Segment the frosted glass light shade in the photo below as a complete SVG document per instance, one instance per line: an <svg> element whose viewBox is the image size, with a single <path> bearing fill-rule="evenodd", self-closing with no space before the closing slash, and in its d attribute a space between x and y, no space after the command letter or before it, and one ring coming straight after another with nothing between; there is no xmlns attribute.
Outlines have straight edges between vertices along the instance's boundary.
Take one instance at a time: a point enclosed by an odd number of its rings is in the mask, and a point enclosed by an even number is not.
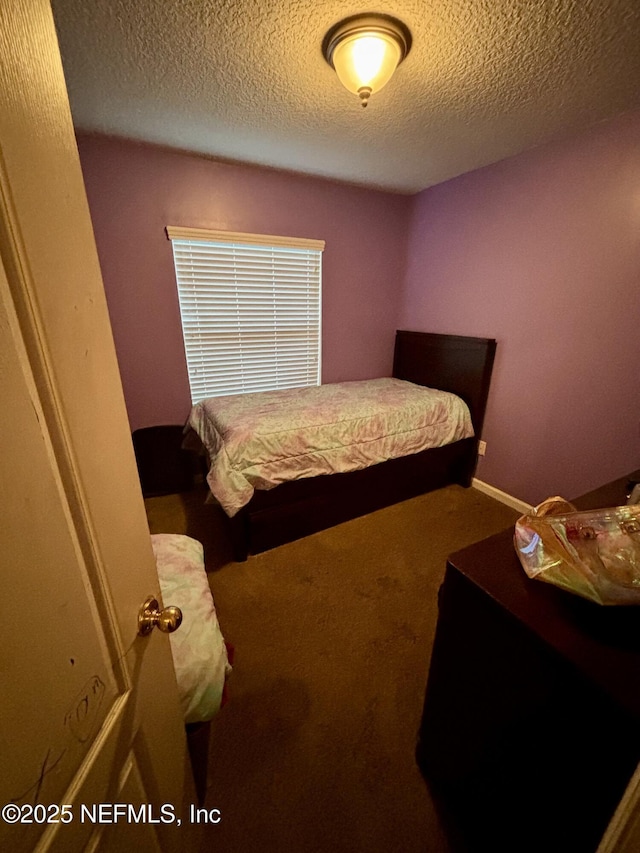
<svg viewBox="0 0 640 853"><path fill-rule="evenodd" d="M348 37L338 44L333 53L333 65L340 80L347 89L356 95L362 87L369 87L373 93L379 91L391 78L401 58L400 47L397 42L385 34L378 34L373 31Z"/></svg>
<svg viewBox="0 0 640 853"><path fill-rule="evenodd" d="M347 90L360 96L362 105L366 106L370 95L381 90L391 78L397 67L407 54L411 43L411 36L404 24L388 16L363 15L348 19L334 26L325 37L323 51L326 59L335 70L340 80Z"/></svg>

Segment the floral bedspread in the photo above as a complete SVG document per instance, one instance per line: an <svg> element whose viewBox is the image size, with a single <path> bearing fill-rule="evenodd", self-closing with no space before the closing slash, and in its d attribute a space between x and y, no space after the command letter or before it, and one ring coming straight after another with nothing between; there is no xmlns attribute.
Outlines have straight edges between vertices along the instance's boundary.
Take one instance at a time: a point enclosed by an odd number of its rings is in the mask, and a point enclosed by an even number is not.
<svg viewBox="0 0 640 853"><path fill-rule="evenodd" d="M301 388L208 398L193 406L188 424L197 434L208 451L211 465L207 478L212 494L231 517L252 498L254 489L269 489L289 480L357 470L391 459L442 446L473 435L470 413L465 403L455 395L393 378L372 379Z"/></svg>
<svg viewBox="0 0 640 853"><path fill-rule="evenodd" d="M179 629L170 635L170 645L175 668L181 705L185 723L203 722L212 718L220 708L226 679L231 670L226 647L220 628L205 569L203 547L199 541L185 535L175 534L153 534L151 538L164 604L177 606L182 610L183 621Z"/></svg>

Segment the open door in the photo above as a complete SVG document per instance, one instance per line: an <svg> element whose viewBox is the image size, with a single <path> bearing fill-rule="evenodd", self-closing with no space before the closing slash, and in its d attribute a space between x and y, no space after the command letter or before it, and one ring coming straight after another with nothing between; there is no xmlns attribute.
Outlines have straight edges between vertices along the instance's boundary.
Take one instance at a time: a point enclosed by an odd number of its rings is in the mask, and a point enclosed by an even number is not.
<svg viewBox="0 0 640 853"><path fill-rule="evenodd" d="M48 0L0 0L0 507L3 633L0 667L3 699L0 714L1 850L175 850L188 847L188 815L182 813L185 787L191 780L168 637L155 630L147 637L138 636L137 613L147 596L160 594L126 413L52 15Z"/></svg>

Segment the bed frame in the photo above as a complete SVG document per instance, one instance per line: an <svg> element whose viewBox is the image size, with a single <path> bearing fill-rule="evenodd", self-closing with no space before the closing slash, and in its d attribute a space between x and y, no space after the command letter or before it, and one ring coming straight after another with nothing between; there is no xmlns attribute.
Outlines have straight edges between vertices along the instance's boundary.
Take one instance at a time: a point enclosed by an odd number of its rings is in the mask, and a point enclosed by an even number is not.
<svg viewBox="0 0 640 853"><path fill-rule="evenodd" d="M476 437L464 439L453 444L381 463L359 471L321 476L289 482L267 491L256 490L250 502L233 517L227 520L236 561L245 561L247 557L390 505L453 483L470 487L477 460L477 447L483 423L496 347L496 340L397 330L395 344L393 370L394 377L457 394L469 407Z"/></svg>

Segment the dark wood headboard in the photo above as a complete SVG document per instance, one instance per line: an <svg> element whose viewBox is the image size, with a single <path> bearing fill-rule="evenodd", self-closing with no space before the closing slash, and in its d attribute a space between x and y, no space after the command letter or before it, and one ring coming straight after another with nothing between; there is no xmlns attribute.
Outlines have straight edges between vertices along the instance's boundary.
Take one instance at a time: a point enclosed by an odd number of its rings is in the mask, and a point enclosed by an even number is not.
<svg viewBox="0 0 640 853"><path fill-rule="evenodd" d="M397 330L396 335L394 355L393 376L422 385L454 393L463 399L469 407L476 436L480 437L483 424L496 348L496 340L491 339Z"/></svg>

